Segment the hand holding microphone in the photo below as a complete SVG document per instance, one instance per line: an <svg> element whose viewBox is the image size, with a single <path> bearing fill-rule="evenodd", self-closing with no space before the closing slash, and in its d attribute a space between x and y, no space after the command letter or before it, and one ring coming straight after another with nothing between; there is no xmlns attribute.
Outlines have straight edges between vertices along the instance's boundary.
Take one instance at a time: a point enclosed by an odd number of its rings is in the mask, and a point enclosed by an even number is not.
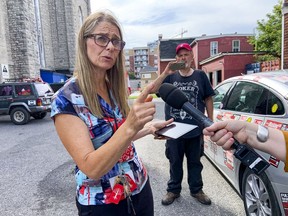
<svg viewBox="0 0 288 216"><path fill-rule="evenodd" d="M170 106L177 109L182 109L194 118L198 122L200 126L207 127L214 123L200 111L193 106L188 100L184 93L176 87L168 83L163 83L159 89L159 94L164 101ZM258 175L267 169L271 165L267 161L251 148L246 145L241 144L235 139L235 143L231 146L235 149L234 156L240 160L244 164L251 169L254 173Z"/></svg>

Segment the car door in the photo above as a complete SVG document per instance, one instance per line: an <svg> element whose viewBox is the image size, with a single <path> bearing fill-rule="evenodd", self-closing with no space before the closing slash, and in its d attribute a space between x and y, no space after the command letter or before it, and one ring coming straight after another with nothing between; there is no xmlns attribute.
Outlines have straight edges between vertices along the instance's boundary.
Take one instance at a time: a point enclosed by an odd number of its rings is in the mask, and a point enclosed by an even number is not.
<svg viewBox="0 0 288 216"><path fill-rule="evenodd" d="M217 121L217 116L222 107L226 97L227 93L233 84L233 82L228 82L217 86L214 90L215 94L213 97L213 101L214 111L213 113L214 117L214 121ZM210 141L209 137L204 137L204 147L205 155L208 156L215 164L215 156L217 153L217 145Z"/></svg>
<svg viewBox="0 0 288 216"><path fill-rule="evenodd" d="M227 95L225 103L223 103L222 107L217 114L216 120L219 121L230 119L240 120L250 122L254 122L260 124L264 122L265 115L267 111L267 106L265 105L265 101L267 98L268 90L262 86L258 84L253 82L243 81L237 81L233 87ZM225 174L232 183L237 184L238 180L238 171L240 167L240 161L233 156L234 150L225 150L220 147L217 147L217 151L215 154L215 162Z"/></svg>
<svg viewBox="0 0 288 216"><path fill-rule="evenodd" d="M8 111L9 106L12 100L13 100L12 95L13 92L12 85L6 84L8 85L1 85L0 88L0 113L7 113Z"/></svg>

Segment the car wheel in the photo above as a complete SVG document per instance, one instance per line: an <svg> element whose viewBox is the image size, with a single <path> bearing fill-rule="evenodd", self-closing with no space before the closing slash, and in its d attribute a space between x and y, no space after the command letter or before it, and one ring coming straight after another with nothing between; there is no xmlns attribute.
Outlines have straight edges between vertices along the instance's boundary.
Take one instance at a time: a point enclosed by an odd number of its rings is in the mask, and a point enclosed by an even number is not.
<svg viewBox="0 0 288 216"><path fill-rule="evenodd" d="M242 187L243 196L244 204L246 215L252 216L261 215L265 216L268 215L281 215L277 200L271 184L266 174L262 173L259 175L254 174L250 169L246 169L243 176Z"/></svg>
<svg viewBox="0 0 288 216"><path fill-rule="evenodd" d="M20 107L17 107L15 108L11 111L10 116L12 122L17 125L21 125L25 124L29 121L30 117L30 113L24 108Z"/></svg>
<svg viewBox="0 0 288 216"><path fill-rule="evenodd" d="M31 115L36 119L43 119L45 116L46 118L47 112L40 112L42 113L38 113Z"/></svg>

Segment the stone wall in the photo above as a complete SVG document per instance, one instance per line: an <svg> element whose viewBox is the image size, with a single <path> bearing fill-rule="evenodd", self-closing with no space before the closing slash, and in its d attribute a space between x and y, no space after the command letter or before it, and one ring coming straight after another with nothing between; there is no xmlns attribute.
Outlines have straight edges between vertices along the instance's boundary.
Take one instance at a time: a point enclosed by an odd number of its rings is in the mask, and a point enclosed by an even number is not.
<svg viewBox="0 0 288 216"><path fill-rule="evenodd" d="M7 64L9 68L10 78L36 78L40 76L40 69L51 70L57 70L69 72L73 71L75 61L76 41L77 33L81 25L78 11L82 11L84 20L91 12L90 5L90 1L84 0L4 0L0 2L0 26L1 30L0 35L0 64ZM0 81L3 81L1 71L0 73Z"/></svg>

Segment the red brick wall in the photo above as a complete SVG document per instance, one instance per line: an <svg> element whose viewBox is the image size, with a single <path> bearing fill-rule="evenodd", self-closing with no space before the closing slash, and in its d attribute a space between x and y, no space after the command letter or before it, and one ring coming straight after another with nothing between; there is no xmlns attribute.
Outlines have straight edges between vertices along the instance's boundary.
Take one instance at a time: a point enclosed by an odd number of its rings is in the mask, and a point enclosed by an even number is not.
<svg viewBox="0 0 288 216"><path fill-rule="evenodd" d="M155 67L154 64L154 55L149 55L149 60L148 61L150 66Z"/></svg>
<svg viewBox="0 0 288 216"><path fill-rule="evenodd" d="M232 52L232 41L235 40L240 40L240 52L248 52L253 51L253 46L248 43L247 41L247 37L245 36L229 36L221 38L216 38L204 40L199 40L196 46L201 47L201 49L198 49L198 54L197 58L198 62L199 62L209 57L210 57L210 42L214 41L218 41L218 53L223 52Z"/></svg>
<svg viewBox="0 0 288 216"><path fill-rule="evenodd" d="M251 53L251 55L245 55L229 56L225 57L225 63L224 61L225 67L225 76L223 77L223 81L224 80L231 77L241 75L241 73L244 74L246 73L245 69L245 65L255 61L254 57Z"/></svg>
<svg viewBox="0 0 288 216"><path fill-rule="evenodd" d="M161 63L157 65L159 65L158 68L158 74L160 75L164 70L169 62L169 61L165 62L159 62Z"/></svg>
<svg viewBox="0 0 288 216"><path fill-rule="evenodd" d="M222 81L228 78L235 76L241 75L241 73L244 74L246 73L245 69L245 65L255 61L254 60L253 54L250 55L246 54L244 55L228 55L221 58L219 58L203 66L202 69L203 71L208 72L222 71Z"/></svg>
<svg viewBox="0 0 288 216"><path fill-rule="evenodd" d="M285 12L284 16L283 25L284 23L283 30L283 58L283 69L288 69L288 0L284 0L283 5L283 12Z"/></svg>

